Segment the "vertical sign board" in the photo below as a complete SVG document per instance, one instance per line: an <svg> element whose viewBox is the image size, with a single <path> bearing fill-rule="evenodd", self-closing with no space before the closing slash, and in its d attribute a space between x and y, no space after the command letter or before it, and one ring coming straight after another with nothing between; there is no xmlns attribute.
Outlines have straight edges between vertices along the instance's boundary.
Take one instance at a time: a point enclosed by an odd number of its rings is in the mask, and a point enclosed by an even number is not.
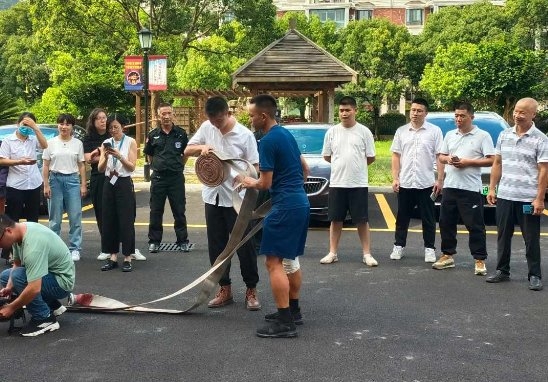
<svg viewBox="0 0 548 382"><path fill-rule="evenodd" d="M129 91L139 91L143 90L143 77L142 56L126 56L124 59L124 90Z"/></svg>
<svg viewBox="0 0 548 382"><path fill-rule="evenodd" d="M149 89L152 91L163 91L167 90L167 56L163 55L154 55L149 57Z"/></svg>

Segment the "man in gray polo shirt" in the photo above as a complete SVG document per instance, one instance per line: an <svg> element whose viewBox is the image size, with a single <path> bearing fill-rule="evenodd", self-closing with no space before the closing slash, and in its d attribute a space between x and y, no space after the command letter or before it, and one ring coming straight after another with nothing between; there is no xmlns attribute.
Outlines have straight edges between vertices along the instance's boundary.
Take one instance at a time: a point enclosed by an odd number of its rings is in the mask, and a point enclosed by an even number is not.
<svg viewBox="0 0 548 382"><path fill-rule="evenodd" d="M489 192L487 196L488 203L497 205L496 221L497 225L497 272L485 279L492 284L510 280L510 266L511 244L515 223L519 224L525 244L528 267L529 289L538 291L544 288L541 281L540 216L544 209L545 194L548 178L548 137L535 127L533 120L536 114L538 106L537 101L531 98L523 98L517 102L513 114L515 126L501 133L497 142L495 159L491 175ZM495 194L495 188L498 184L497 196Z"/></svg>
<svg viewBox="0 0 548 382"><path fill-rule="evenodd" d="M460 102L455 105L455 120L457 129L448 132L445 137L439 159L445 166L446 176L442 196L439 224L441 236L441 257L431 266L435 269L443 269L455 267L453 256L456 254L457 238L457 223L460 216L469 233L469 246L471 254L475 260L475 275L486 275L485 260L487 256L485 226L483 212L483 198L480 192L482 185L480 167L488 167L492 165L495 153L492 139L488 133L473 125L474 111L473 106L467 102Z"/></svg>

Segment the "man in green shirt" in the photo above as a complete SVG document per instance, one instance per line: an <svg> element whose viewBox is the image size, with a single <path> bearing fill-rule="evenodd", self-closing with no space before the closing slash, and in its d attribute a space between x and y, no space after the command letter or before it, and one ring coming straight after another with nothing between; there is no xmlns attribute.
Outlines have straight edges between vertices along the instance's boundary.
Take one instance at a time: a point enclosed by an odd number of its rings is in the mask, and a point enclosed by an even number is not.
<svg viewBox="0 0 548 382"><path fill-rule="evenodd" d="M32 317L29 323L21 331L21 336L37 336L49 331L59 330L59 324L55 318L67 309L59 303L59 299L69 298L75 283L75 269L69 249L59 236L48 228L38 223L29 222L23 223L16 223L6 215L0 215L0 247L4 249L13 247L13 267L5 270L0 274L0 296L7 297L13 294L17 297L10 303L0 308L0 319L6 319L10 317L19 309L26 305L27 310Z"/></svg>

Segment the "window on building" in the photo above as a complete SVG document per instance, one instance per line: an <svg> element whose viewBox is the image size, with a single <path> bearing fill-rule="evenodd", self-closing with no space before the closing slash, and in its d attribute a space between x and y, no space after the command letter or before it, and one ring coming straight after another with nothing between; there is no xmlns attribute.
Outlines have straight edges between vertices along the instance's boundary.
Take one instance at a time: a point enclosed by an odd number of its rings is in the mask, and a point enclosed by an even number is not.
<svg viewBox="0 0 548 382"><path fill-rule="evenodd" d="M323 22L327 21L331 21L336 22L337 28L341 28L345 26L345 8L341 9L311 9L309 12L310 16L314 15L318 17Z"/></svg>
<svg viewBox="0 0 548 382"><path fill-rule="evenodd" d="M424 14L424 10L422 9L407 9L406 12L406 25L423 25Z"/></svg>
<svg viewBox="0 0 548 382"><path fill-rule="evenodd" d="M355 11L355 20L369 20L373 18L373 10L361 10L359 9Z"/></svg>

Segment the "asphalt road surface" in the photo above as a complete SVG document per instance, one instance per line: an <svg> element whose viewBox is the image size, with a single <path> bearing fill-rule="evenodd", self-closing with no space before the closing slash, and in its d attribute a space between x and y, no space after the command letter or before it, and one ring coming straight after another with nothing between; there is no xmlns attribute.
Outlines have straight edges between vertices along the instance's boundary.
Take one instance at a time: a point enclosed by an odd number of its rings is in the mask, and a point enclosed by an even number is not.
<svg viewBox="0 0 548 382"><path fill-rule="evenodd" d="M437 271L424 263L419 221L413 222L405 257L399 261L388 260L393 241L393 221L388 212L395 214L396 204L393 194L370 194L372 252L379 262L377 269L362 264L357 233L351 225L345 228L339 252L339 263L321 266L319 259L327 253L329 232L324 224L310 229L305 255L301 260L304 277L301 300L305 324L298 327L299 337L292 339L262 339L255 336L255 329L263 323L263 315L275 309L262 259L258 258L261 279L258 288L263 310L249 313L244 306L245 287L239 273L238 259L233 260L232 274L235 304L219 309L198 308L193 314L181 316L127 313L104 314L66 312L59 320L62 329L33 339L7 335L7 323L0 324L1 364L1 381L380 381L547 381L548 375L546 341L548 337L548 291L532 292L527 289L527 270L522 239L516 235L512 260L512 282L495 285L485 283L485 278L473 275L473 261L467 248L468 236L460 229L456 269ZM134 272L126 273L116 270L102 273L96 257L100 250L100 241L91 208L84 207L84 240L81 261L77 263L77 292L92 292L130 303L149 301L178 290L209 269L201 194L193 188L186 193L190 239L197 245L191 253L167 252L147 254L148 185L138 187L137 246L149 259L145 262L134 262ZM154 306L179 309L187 306L195 296L191 292ZM496 257L494 227L490 226L488 237L488 271L494 271ZM170 209L166 206L164 243L175 240ZM547 230L543 229L542 248L548 245ZM64 239L68 228L66 222L63 227Z"/></svg>

